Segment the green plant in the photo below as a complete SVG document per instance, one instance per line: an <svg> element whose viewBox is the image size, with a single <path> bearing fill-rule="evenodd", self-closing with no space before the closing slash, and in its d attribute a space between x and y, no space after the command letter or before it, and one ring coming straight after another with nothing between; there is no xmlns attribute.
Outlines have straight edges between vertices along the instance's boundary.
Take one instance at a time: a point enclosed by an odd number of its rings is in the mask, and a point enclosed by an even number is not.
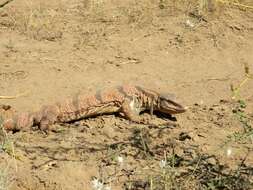
<svg viewBox="0 0 253 190"><path fill-rule="evenodd" d="M243 132L237 132L230 136L228 136L229 140L230 141L234 141L236 142L244 140L249 138L251 141L252 143L253 141L253 129L250 123L250 119L245 111L245 109L247 106L247 102L241 97L240 93L243 86L251 79L253 79L253 75L251 74L249 70L249 66L246 64L245 63L244 68L245 75L244 77L237 87L233 87L235 86L231 85L232 96L232 100L234 100L236 101L234 105L235 105L233 109L232 110L233 113L241 124L242 124L243 130Z"/></svg>
<svg viewBox="0 0 253 190"><path fill-rule="evenodd" d="M244 71L245 75L243 79L239 84L238 86L234 87L233 83L232 85L231 83L232 99L234 100L238 100L242 102L242 103L245 101L241 100L240 92L242 88L249 80L253 79L253 74L250 73L250 70L248 64L244 64Z"/></svg>
<svg viewBox="0 0 253 190"><path fill-rule="evenodd" d="M251 176L252 174L252 168L248 166L245 166L243 162L235 169L230 169L225 165L221 164L217 158L214 155L202 154L196 150L192 152L193 154L189 155L185 154L181 156L174 154L167 156L159 162L159 168L155 169L151 168L144 173L144 179L137 180L135 181L131 181L127 189L132 190L140 188L140 189L157 190L178 190L195 189L214 190L223 189L228 190L232 189L237 190L248 190L252 189L253 185Z"/></svg>
<svg viewBox="0 0 253 190"><path fill-rule="evenodd" d="M0 139L1 139L0 146L0 150L5 152L10 155L14 155L14 149L13 142L9 139L7 134L5 130L2 127L2 123L1 125L2 121L0 124L0 130L1 130L0 134L1 138Z"/></svg>

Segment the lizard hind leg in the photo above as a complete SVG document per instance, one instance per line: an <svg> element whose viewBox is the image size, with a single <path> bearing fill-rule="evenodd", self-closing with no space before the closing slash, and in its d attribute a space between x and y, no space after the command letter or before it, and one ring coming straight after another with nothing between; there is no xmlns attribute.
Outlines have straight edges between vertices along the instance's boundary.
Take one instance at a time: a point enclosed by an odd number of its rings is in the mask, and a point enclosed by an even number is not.
<svg viewBox="0 0 253 190"><path fill-rule="evenodd" d="M39 126L40 130L45 131L47 131L52 123L48 120L48 119L44 118L40 121Z"/></svg>
<svg viewBox="0 0 253 190"><path fill-rule="evenodd" d="M40 115L40 118L38 122L39 124L39 128L44 131L48 130L50 126L56 123L57 122L58 112L57 106L46 106L42 108L39 115Z"/></svg>

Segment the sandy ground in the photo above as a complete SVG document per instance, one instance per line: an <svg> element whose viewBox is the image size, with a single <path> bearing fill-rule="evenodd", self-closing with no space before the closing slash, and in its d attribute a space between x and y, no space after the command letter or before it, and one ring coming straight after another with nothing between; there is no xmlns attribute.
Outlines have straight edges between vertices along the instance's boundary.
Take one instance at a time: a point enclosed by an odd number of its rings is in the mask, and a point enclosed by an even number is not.
<svg viewBox="0 0 253 190"><path fill-rule="evenodd" d="M4 151L0 153L2 163L7 164L11 183L10 189L91 189L93 176L103 181L106 186L112 189L150 189L150 181L145 179L152 175L151 168L159 167L159 162L167 155L176 155L181 158L187 158L187 151L192 152L190 159L197 158L199 154L215 156L216 160L208 160L213 166L217 166L217 160L230 169L234 169L241 165L246 168L251 166L251 176L253 168L252 139L238 142L232 138L245 130L245 125L237 116L238 110L248 116L248 128L252 127L253 111L253 80L248 80L240 89L240 96L247 104L246 108L232 101L231 85L238 86L245 77L245 66L253 71L253 11L249 8L243 9L236 6L220 4L210 4L207 10L200 10L197 3L186 1L174 1L96 0L14 1L0 9L0 96L23 95L13 99L0 99L0 104L9 104L20 111L36 111L40 106L62 100L79 92L85 93L122 84L136 84L156 90L175 94L180 101L190 108L186 113L176 116L179 127L170 127L164 123L164 118L154 118L154 125L148 126L134 124L115 115L93 118L70 125L58 126L60 129L46 135L39 131L22 132L8 135L15 147L15 159ZM198 170L205 171L197 161L192 172L184 165L190 177L197 179ZM196 184L188 180L187 188L203 189L205 184L197 180ZM244 1L244 5L253 6L252 1ZM117 162L117 158L123 158L123 165ZM161 186L154 189L163 189Z"/></svg>

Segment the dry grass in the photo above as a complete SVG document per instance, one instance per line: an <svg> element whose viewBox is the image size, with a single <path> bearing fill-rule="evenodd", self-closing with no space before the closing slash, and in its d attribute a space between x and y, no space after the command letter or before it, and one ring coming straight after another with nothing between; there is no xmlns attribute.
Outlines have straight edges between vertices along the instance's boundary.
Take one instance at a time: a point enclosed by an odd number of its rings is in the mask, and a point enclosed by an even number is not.
<svg viewBox="0 0 253 190"><path fill-rule="evenodd" d="M103 23L113 22L116 23L126 23L134 27L142 27L153 22L154 16L153 10L158 8L161 9L169 9L166 14L171 14L171 11L180 9L181 10L187 10L187 12L192 12L188 9L197 9L198 15L205 15L209 13L220 12L226 7L234 6L245 9L253 9L253 6L241 3L241 1L235 0L195 0L187 1L183 0L177 1L165 0L155 1L133 1L128 4L132 7L131 9L125 8L119 4L108 1L82 0L82 6L79 6L79 11L85 20L90 20L91 23L95 24L96 22ZM43 3L35 7L33 1L27 0L20 6L10 7L6 8L9 20L4 24L12 29L24 34L30 38L38 40L45 40L54 41L62 38L62 35L64 31L64 23L66 23L64 14L66 11L61 5L53 6L49 6Z"/></svg>
<svg viewBox="0 0 253 190"><path fill-rule="evenodd" d="M252 179L253 169L250 165L246 166L245 161L250 154L246 154L244 159L238 165L236 169L231 169L226 165L222 164L216 156L203 153L196 148L190 147L184 147L181 155L176 154L172 145L170 152L164 152L164 158L158 162L156 160L157 155L150 155L154 151L148 148L150 139L147 134L142 136L142 146L144 147L138 146L145 155L149 155L146 158L149 163L146 168L141 171L137 172L137 179L131 180L125 182L125 189L128 190L142 189L155 190L175 190L200 189L213 190L217 189L234 190L250 190L253 186L253 177ZM141 139L141 137L135 137L135 139ZM138 176L143 176L138 178Z"/></svg>
<svg viewBox="0 0 253 190"><path fill-rule="evenodd" d="M8 165L0 164L0 190L8 190L10 186L12 181L11 179L12 179L9 175L9 167ZM8 139L6 135L7 135L3 128L2 127L2 122L0 117L0 149L0 154L2 154L4 152L11 151L12 153L13 148L13 143L11 143L12 146L8 146L11 144L5 142L9 141L6 139Z"/></svg>
<svg viewBox="0 0 253 190"><path fill-rule="evenodd" d="M4 164L0 164L0 190L6 190L10 189L11 186L14 178L13 175L10 174L10 171L9 164L5 165Z"/></svg>
<svg viewBox="0 0 253 190"><path fill-rule="evenodd" d="M25 1L23 6L20 8L17 6L10 8L7 10L9 18L9 26L14 30L18 31L23 34L24 34L30 38L38 40L46 40L53 41L61 38L62 37L61 26L58 19L60 15L57 14L59 13L55 10L57 9L50 8L43 4L41 4L38 6L34 6L32 2L33 1Z"/></svg>
<svg viewBox="0 0 253 190"><path fill-rule="evenodd" d="M230 5L245 9L249 9L253 10L253 6L252 4L250 5L245 4L241 1L235 0L215 0L218 2L228 5Z"/></svg>

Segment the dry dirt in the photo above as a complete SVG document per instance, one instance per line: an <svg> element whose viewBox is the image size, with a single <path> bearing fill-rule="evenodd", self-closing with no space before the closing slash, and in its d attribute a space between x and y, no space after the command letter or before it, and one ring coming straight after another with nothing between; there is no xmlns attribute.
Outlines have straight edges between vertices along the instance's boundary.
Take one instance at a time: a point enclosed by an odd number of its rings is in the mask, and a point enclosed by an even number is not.
<svg viewBox="0 0 253 190"><path fill-rule="evenodd" d="M160 91L173 92L183 104L189 107L188 112L176 116L178 126L172 127L166 124L167 118L157 116L152 121L153 125L137 125L115 115L95 117L69 125L56 126L56 131L45 134L38 130L3 135L0 156L1 165L0 186L7 180L9 184L9 189L48 189L85 190L91 189L96 177L105 186L99 190L142 189L214 189L252 189L253 163L252 129L253 111L253 80L248 79L241 88L239 97L245 101L246 106L231 99L231 84L237 86L245 77L245 66L253 71L253 8L244 8L221 3L210 4L206 10L199 8L199 4L192 1L146 0L59 0L51 1L37 0L14 1L0 9L0 96L22 95L13 99L0 99L0 104L9 104L20 111L34 111L44 104L49 104L63 99L81 91L85 93L99 89L127 83L136 84ZM12 141L14 145L14 151L5 146ZM253 2L249 0L241 3L253 7ZM159 166L166 157L165 168Z"/></svg>

